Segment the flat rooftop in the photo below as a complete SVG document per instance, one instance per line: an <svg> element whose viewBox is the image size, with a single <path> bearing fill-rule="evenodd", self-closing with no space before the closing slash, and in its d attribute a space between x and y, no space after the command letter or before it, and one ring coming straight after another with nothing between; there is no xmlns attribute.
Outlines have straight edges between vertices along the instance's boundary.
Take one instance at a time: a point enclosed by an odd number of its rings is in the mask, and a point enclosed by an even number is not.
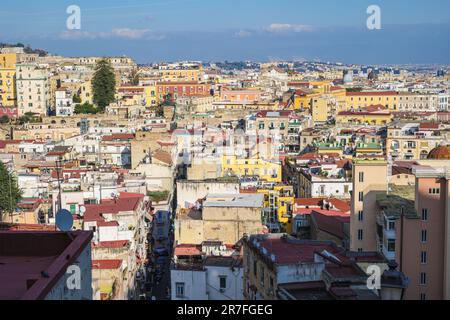
<svg viewBox="0 0 450 320"><path fill-rule="evenodd" d="M263 207L264 195L262 194L209 194L206 198L206 200L203 205L204 208L211 207L245 207L258 208Z"/></svg>

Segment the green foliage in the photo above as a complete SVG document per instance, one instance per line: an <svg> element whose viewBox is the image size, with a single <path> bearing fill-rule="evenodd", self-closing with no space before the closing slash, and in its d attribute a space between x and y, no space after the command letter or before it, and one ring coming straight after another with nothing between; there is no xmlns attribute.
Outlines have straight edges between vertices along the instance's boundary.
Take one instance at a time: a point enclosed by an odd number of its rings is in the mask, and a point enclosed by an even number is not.
<svg viewBox="0 0 450 320"><path fill-rule="evenodd" d="M0 212L12 212L16 209L17 203L21 200L22 194L21 190L18 187L16 178L13 174L9 172L5 165L0 161Z"/></svg>
<svg viewBox="0 0 450 320"><path fill-rule="evenodd" d="M96 114L101 111L93 105L86 102L87 103L81 104L77 104L74 109L74 113L77 114Z"/></svg>
<svg viewBox="0 0 450 320"><path fill-rule="evenodd" d="M133 69L130 74L129 77L130 84L136 86L139 84L139 70L137 68L133 68Z"/></svg>
<svg viewBox="0 0 450 320"><path fill-rule="evenodd" d="M116 84L115 75L114 71L111 65L106 59L102 59L97 63L94 76L92 80L93 96L93 101L100 109L102 111L110 104L115 101L115 88Z"/></svg>
<svg viewBox="0 0 450 320"><path fill-rule="evenodd" d="M76 94L74 94L73 98L73 102L79 104L81 104L82 101L80 96Z"/></svg>
<svg viewBox="0 0 450 320"><path fill-rule="evenodd" d="M349 92L360 92L364 89L363 88L357 87L353 88L347 88L346 91Z"/></svg>
<svg viewBox="0 0 450 320"><path fill-rule="evenodd" d="M17 124L21 125L27 123L38 123L42 122L42 118L38 115L35 114L31 112L27 112L16 120Z"/></svg>
<svg viewBox="0 0 450 320"><path fill-rule="evenodd" d="M9 117L6 115L2 115L4 116L0 117L0 124L4 124L9 123Z"/></svg>
<svg viewBox="0 0 450 320"><path fill-rule="evenodd" d="M169 191L156 191L150 192L150 190L147 194L151 201L156 203L167 200L169 196Z"/></svg>
<svg viewBox="0 0 450 320"><path fill-rule="evenodd" d="M163 97L163 101L162 105L165 106L171 106L173 105L173 101L172 94L169 93Z"/></svg>
<svg viewBox="0 0 450 320"><path fill-rule="evenodd" d="M163 117L164 115L164 107L161 105L160 105L156 107L155 113L156 117Z"/></svg>

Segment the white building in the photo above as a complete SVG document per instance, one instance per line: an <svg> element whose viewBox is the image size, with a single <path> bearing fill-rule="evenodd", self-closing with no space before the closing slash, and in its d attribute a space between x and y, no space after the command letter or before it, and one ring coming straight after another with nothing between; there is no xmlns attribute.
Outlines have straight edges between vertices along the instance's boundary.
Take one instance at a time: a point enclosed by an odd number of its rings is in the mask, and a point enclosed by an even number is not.
<svg viewBox="0 0 450 320"><path fill-rule="evenodd" d="M196 266L186 268L180 267L171 269L171 279L172 285L171 292L172 300L243 300L243 271L241 258L229 256L208 256Z"/></svg>
<svg viewBox="0 0 450 320"><path fill-rule="evenodd" d="M74 113L74 108L72 94L71 96L70 92L63 88L56 90L55 94L56 104L56 116L72 116Z"/></svg>

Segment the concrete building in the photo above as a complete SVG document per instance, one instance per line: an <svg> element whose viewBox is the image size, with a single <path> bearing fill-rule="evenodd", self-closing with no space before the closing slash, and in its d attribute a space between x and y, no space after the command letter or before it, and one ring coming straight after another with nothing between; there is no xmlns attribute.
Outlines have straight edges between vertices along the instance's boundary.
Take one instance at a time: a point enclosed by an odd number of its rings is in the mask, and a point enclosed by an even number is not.
<svg viewBox="0 0 450 320"><path fill-rule="evenodd" d="M256 235L248 237L243 241L244 255L244 296L246 300L335 300L379 299L374 293L366 288L367 275L362 268L358 266L357 254L353 254L353 261L345 250L332 242L324 241L302 241L286 235L278 234L270 234L268 235ZM369 256L375 256L377 261L384 261L374 253Z"/></svg>
<svg viewBox="0 0 450 320"><path fill-rule="evenodd" d="M376 200L377 194L385 194L388 189L388 169L387 162L382 158L354 159L353 166L353 190L351 200L350 233L350 250L355 251L378 251L376 234L377 212L377 205Z"/></svg>
<svg viewBox="0 0 450 320"><path fill-rule="evenodd" d="M204 241L220 241L226 244L235 245L246 234L258 234L263 232L264 227L262 223L262 214L264 194L209 194L200 209L196 208L178 210L175 225L175 244L200 244Z"/></svg>
<svg viewBox="0 0 450 320"><path fill-rule="evenodd" d="M18 115L21 116L28 112L34 113L40 115L47 115L50 107L50 86L48 73L47 69L36 64L17 64L16 69L17 73L16 77L17 85L17 95Z"/></svg>

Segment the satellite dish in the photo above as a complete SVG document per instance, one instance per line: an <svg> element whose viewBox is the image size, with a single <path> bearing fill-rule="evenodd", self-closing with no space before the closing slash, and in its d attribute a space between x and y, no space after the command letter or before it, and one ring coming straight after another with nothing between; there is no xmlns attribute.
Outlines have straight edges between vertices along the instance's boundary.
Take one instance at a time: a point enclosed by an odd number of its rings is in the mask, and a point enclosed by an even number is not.
<svg viewBox="0 0 450 320"><path fill-rule="evenodd" d="M86 211L86 207L85 206L81 206L79 207L80 215L80 216L84 216L84 214Z"/></svg>
<svg viewBox="0 0 450 320"><path fill-rule="evenodd" d="M71 213L67 210L65 209L61 209L56 215L56 225L60 231L67 232L72 230L73 224L73 217Z"/></svg>

